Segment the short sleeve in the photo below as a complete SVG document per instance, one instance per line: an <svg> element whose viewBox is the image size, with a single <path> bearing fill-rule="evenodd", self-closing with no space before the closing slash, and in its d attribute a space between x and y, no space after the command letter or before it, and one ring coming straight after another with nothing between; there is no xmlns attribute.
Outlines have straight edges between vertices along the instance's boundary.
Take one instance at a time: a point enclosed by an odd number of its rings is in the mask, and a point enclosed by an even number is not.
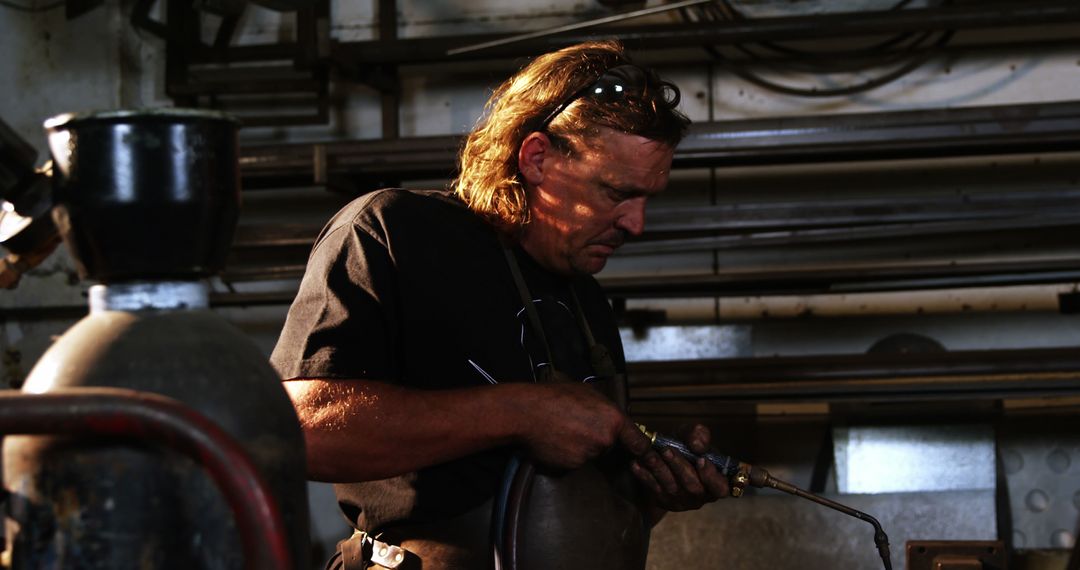
<svg viewBox="0 0 1080 570"><path fill-rule="evenodd" d="M398 352L397 293L394 263L384 241L377 238L375 233L354 223L343 223L326 230L313 249L297 295L288 313L282 332L271 356L271 364L283 379L307 378L395 380L399 374L395 356Z"/></svg>

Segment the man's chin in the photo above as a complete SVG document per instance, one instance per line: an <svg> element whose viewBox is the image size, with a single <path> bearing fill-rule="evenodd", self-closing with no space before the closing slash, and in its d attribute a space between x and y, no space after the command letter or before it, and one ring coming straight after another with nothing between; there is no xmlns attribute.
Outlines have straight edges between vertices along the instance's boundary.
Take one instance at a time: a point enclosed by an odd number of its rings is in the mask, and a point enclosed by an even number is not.
<svg viewBox="0 0 1080 570"><path fill-rule="evenodd" d="M600 272L606 265L608 258L607 256L588 256L573 265L573 268L576 273L592 275Z"/></svg>

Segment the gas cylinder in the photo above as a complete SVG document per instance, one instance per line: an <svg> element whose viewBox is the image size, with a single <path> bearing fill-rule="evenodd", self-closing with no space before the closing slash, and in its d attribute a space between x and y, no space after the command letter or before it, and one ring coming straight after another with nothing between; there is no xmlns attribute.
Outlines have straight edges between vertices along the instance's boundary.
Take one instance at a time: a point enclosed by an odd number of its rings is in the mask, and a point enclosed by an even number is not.
<svg viewBox="0 0 1080 570"><path fill-rule="evenodd" d="M173 398L209 417L244 446L270 485L287 527L294 568L307 567L308 531L304 445L296 414L280 381L259 349L239 330L209 309L207 277L221 269L234 231L240 205L236 122L224 115L202 111L172 109L57 116L45 123L54 165L53 218L83 277L99 282L89 290L89 314L58 339L32 369L22 390L38 394L71 387L106 386L153 392ZM14 435L4 439L3 482L10 495L6 529L9 563L17 569L240 569L244 563L234 516L213 480L196 462L168 449L128 442Z"/></svg>

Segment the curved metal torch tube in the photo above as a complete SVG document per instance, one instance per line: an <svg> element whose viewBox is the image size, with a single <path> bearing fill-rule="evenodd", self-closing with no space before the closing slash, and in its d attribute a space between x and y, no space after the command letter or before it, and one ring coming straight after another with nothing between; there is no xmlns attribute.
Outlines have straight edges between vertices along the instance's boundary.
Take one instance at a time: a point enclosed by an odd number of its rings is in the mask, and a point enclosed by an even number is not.
<svg viewBox="0 0 1080 570"><path fill-rule="evenodd" d="M873 526L875 531L874 540L886 570L892 570L888 537L877 519L867 514L842 504L808 492L795 486L775 478L768 474L763 468L752 467L750 477L751 484L758 487L769 487L801 497L867 522ZM756 482L759 478L764 480L760 485ZM753 472L758 470L759 474Z"/></svg>
<svg viewBox="0 0 1080 570"><path fill-rule="evenodd" d="M748 484L755 487L769 487L801 497L872 524L875 530L874 541L886 570L892 570L890 550L887 536L880 524L874 517L847 506L803 490L789 483L774 478L764 469L741 462L729 456L710 451L702 455L694 454L684 442L649 430L641 424L637 424L639 428L652 442L655 448L672 448L691 461L702 457L715 465L720 473L729 478L744 470Z"/></svg>

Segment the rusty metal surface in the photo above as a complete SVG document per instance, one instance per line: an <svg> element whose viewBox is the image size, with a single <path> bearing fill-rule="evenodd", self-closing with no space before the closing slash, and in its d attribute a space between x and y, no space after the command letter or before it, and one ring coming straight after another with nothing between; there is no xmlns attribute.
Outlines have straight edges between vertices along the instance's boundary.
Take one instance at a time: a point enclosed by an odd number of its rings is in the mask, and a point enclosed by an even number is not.
<svg viewBox="0 0 1080 570"><path fill-rule="evenodd" d="M169 398L153 394L113 388L81 388L57 391L47 394L29 394L0 392L0 433L7 435L61 435L85 438L106 438L155 443L184 453L206 467L221 487L235 514L245 553L246 567L252 570L288 570L292 568L285 526L269 488L253 462L239 445L221 429L201 415Z"/></svg>

